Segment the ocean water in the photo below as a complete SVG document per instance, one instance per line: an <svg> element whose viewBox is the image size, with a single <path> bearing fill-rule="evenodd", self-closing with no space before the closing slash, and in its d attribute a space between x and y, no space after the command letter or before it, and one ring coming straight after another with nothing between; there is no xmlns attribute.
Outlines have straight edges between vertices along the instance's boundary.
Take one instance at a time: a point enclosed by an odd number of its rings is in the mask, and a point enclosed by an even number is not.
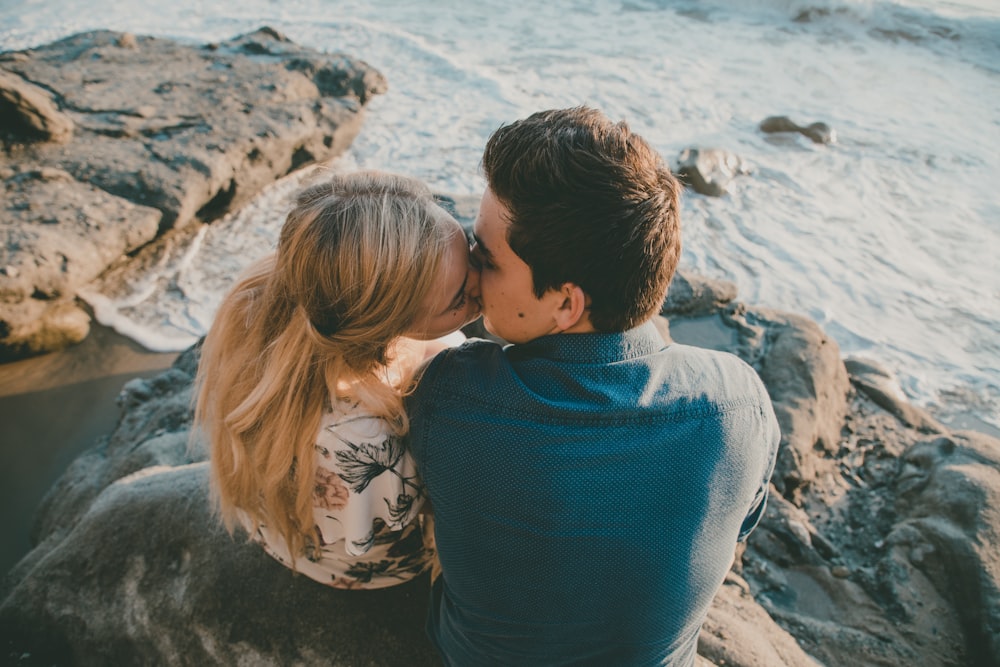
<svg viewBox="0 0 1000 667"><path fill-rule="evenodd" d="M630 123L671 161L687 146L718 147L738 154L752 170L719 199L690 194L684 199L684 266L706 275L735 281L742 301L808 315L834 337L844 353L879 360L896 374L907 397L945 419L967 412L1000 428L1000 37L1000 4L995 0L938 1L908 0L555 0L545 3L447 0L435 4L396 1L248 0L209 3L185 0L150 5L102 0L0 0L0 51L32 47L79 31L104 28L203 42L223 40L266 24L315 49L352 54L376 66L389 80L389 92L371 101L363 131L347 154L330 165L330 169L380 168L418 176L442 193L477 195L485 185L477 169L483 144L495 127L540 109L588 103ZM101 321L155 350L183 349L205 331L224 290L248 261L271 250L290 198L312 169L279 182L238 213L169 244L157 256L96 282L85 294ZM821 120L836 129L837 143L821 147L798 135L764 135L757 124L770 115L785 115L802 125Z"/></svg>

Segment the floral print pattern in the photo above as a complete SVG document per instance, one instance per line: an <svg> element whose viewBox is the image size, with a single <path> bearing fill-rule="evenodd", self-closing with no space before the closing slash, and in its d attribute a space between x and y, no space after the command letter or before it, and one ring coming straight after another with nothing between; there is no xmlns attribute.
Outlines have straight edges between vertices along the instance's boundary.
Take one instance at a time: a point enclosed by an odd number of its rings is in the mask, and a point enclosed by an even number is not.
<svg viewBox="0 0 1000 667"><path fill-rule="evenodd" d="M316 475L314 494L315 537L308 540L302 554L292 556L281 538L262 524L255 536L269 554L284 564L324 584L343 589L379 588L407 581L430 569L434 554L431 535L425 535L418 513L425 497L424 487L417 474L415 464L401 439L391 433L385 421L366 412L356 403L338 401L325 412L316 443Z"/></svg>
<svg viewBox="0 0 1000 667"><path fill-rule="evenodd" d="M323 467L317 467L316 474L316 483L314 489L314 493L316 500L316 506L328 510L338 510L344 508L347 504L349 493L347 488L336 473Z"/></svg>

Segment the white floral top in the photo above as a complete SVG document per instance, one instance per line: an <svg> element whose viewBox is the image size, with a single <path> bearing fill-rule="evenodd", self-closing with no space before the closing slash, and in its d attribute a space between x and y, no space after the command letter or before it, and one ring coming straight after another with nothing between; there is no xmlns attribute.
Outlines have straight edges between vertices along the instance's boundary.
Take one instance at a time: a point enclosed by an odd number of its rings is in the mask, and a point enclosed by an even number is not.
<svg viewBox="0 0 1000 667"><path fill-rule="evenodd" d="M433 550L425 546L418 511L424 502L425 494L414 463L401 438L392 435L385 421L368 413L355 403L340 401L324 414L316 443L316 476L314 514L320 544L308 543L304 555L291 557L284 541L277 533L262 525L255 536L269 554L284 564L324 584L340 588L382 588L409 580L429 569L434 555Z"/></svg>

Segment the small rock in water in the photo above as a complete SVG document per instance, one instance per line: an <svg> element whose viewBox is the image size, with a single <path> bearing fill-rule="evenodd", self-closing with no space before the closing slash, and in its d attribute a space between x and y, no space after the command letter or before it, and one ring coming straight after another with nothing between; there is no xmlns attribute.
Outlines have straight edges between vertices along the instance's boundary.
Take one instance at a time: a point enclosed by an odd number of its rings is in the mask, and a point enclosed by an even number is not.
<svg viewBox="0 0 1000 667"><path fill-rule="evenodd" d="M811 139L814 143L827 144L835 143L836 139L836 133L830 126L822 122L815 122L800 130L803 134Z"/></svg>
<svg viewBox="0 0 1000 667"><path fill-rule="evenodd" d="M711 196L721 196L726 194L728 185L736 176L751 173L739 156L721 149L689 147L683 150L677 158L675 172L680 180L700 194Z"/></svg>
<svg viewBox="0 0 1000 667"><path fill-rule="evenodd" d="M785 116L772 116L763 120L759 125L759 129L766 133L797 132L807 137L815 143L822 144L831 144L836 142L836 132L828 124L821 122L814 122L807 126L801 126Z"/></svg>

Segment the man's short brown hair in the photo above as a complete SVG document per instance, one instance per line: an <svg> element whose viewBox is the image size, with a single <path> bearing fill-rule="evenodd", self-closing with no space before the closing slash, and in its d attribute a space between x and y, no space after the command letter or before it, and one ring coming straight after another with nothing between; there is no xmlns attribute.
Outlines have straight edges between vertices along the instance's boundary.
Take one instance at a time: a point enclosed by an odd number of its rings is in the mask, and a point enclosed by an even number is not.
<svg viewBox="0 0 1000 667"><path fill-rule="evenodd" d="M541 111L496 130L487 142L482 163L490 190L510 212L507 243L532 271L534 291L537 297L568 282L578 285L590 299L590 322L598 331L623 331L644 322L659 311L681 254L679 203L680 186L661 157L642 137L632 132L625 122L614 123L600 111L586 107Z"/></svg>

